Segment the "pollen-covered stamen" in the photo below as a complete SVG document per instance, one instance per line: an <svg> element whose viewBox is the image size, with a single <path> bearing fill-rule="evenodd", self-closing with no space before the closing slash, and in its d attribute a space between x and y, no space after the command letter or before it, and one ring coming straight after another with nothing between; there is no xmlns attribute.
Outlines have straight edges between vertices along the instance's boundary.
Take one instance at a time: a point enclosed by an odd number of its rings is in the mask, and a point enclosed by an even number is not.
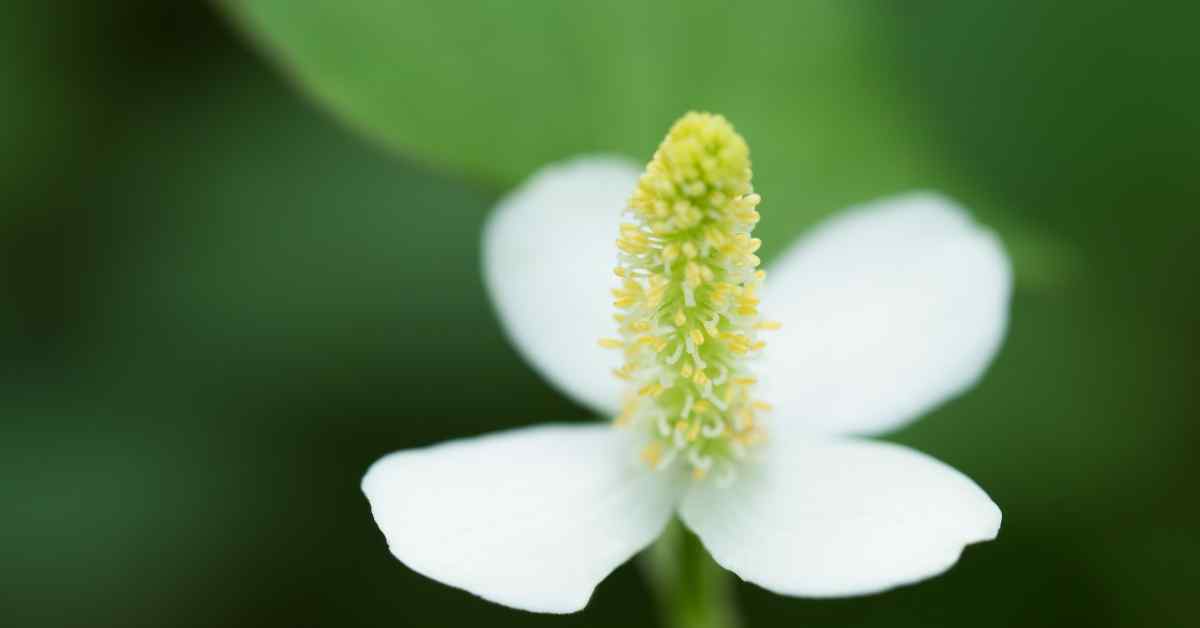
<svg viewBox="0 0 1200 628"><path fill-rule="evenodd" d="M733 464L764 437L757 415L770 407L750 395L756 380L746 370L745 359L766 346L757 336L758 331L778 329L780 324L759 319L757 291L766 274L758 269L760 240L751 236L761 198L752 191L748 145L722 116L692 112L676 122L646 168L628 205L631 221L621 225L617 239L620 285L613 293L621 339L601 339L601 346L623 351L626 363L614 373L630 383L630 396L616 422L643 430L648 440L642 458L654 469L666 468L676 460L686 461L697 480L716 470L720 480L734 477Z"/></svg>

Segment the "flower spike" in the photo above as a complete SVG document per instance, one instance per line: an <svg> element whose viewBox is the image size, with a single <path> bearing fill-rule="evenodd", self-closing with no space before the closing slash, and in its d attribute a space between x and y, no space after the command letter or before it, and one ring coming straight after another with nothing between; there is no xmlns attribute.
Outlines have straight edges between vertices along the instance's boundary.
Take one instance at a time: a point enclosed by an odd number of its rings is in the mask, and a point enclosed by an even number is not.
<svg viewBox="0 0 1200 628"><path fill-rule="evenodd" d="M619 265L614 271L623 283L613 293L622 339L601 341L603 346L624 350L625 364L615 374L632 382L630 394L616 424L643 430L649 439L642 459L658 470L677 460L687 461L695 478L704 478L716 465L721 468L720 478L732 478L734 462L765 435L756 416L767 406L751 397L755 379L747 372L746 359L766 345L756 337L759 330L778 329L778 323L760 320L757 293L764 277L755 253L762 242L750 235L759 215L756 208L761 199L752 189L748 145L723 116L690 112L675 123L643 172L627 208L634 221L620 225L617 243Z"/></svg>

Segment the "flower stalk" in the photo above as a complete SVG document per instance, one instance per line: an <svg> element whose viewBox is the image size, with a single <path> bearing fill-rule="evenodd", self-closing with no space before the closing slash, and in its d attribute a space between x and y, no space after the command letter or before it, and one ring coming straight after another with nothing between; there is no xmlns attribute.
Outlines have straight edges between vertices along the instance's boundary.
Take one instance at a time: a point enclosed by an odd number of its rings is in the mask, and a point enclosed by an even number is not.
<svg viewBox="0 0 1200 628"><path fill-rule="evenodd" d="M734 581L729 573L714 562L697 537L675 520L670 523L660 539L642 556L642 565L660 610L661 624L668 628L741 628L743 624L736 606Z"/></svg>

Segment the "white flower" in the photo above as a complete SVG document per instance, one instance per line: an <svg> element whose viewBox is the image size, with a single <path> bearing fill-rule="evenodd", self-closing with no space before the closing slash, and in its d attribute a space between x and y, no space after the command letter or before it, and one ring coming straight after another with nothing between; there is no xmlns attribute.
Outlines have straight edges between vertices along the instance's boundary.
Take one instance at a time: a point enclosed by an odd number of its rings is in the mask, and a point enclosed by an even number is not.
<svg viewBox="0 0 1200 628"><path fill-rule="evenodd" d="M605 424L530 427L391 454L374 464L362 482L374 516L396 558L420 573L498 603L532 611L564 613L580 610L605 576L653 541L676 512L719 563L748 581L782 594L815 598L872 593L939 574L956 562L965 545L996 537L1001 512L983 491L962 473L910 448L857 438L897 428L970 387L984 371L1004 335L1011 282L1009 263L996 237L944 197L920 192L851 209L818 227L774 262L761 301L782 324L756 367L763 374L763 397L774 404L769 440L741 468L733 486L689 479L684 473L651 471L637 461L637 436ZM597 347L596 339L612 333L612 304L602 277L610 277L620 216L638 179L638 167L617 158L587 157L543 170L500 202L484 232L484 276L504 325L524 357L565 394L607 416L617 415L623 387L611 374L621 357Z"/></svg>

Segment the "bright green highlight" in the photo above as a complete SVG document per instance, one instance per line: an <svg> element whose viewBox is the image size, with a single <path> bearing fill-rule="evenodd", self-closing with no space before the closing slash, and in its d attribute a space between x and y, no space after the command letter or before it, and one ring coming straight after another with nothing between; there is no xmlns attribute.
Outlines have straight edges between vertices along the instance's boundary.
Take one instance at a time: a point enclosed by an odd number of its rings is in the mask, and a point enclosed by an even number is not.
<svg viewBox="0 0 1200 628"><path fill-rule="evenodd" d="M641 431L648 437L642 458L655 469L666 469L682 459L697 480L715 472L720 482L733 480L736 462L764 435L756 415L770 408L750 394L755 381L745 368L745 358L766 346L756 333L779 325L759 319L757 291L764 277L755 252L762 243L749 235L760 217L755 208L761 200L752 188L748 145L723 116L691 112L675 123L647 166L628 205L635 222L621 224L618 242L620 264L615 271L624 283L613 291L621 339L602 339L601 345L624 350L625 363L615 374L632 385L617 423Z"/></svg>

